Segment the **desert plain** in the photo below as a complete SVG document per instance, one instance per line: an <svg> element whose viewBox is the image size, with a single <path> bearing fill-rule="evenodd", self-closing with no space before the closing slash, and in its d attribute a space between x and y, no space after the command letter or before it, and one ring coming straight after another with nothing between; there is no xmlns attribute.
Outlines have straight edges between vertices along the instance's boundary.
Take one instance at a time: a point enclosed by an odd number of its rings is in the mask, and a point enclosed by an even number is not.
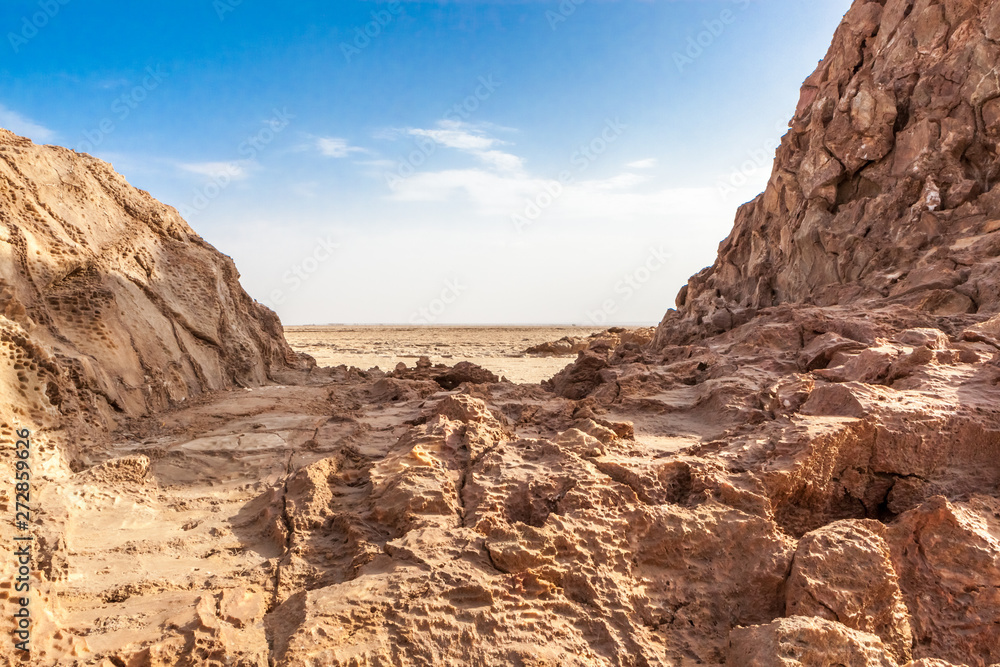
<svg viewBox="0 0 1000 667"><path fill-rule="evenodd" d="M311 355L322 366L336 366L343 365L366 369L377 367L388 372L401 362L412 366L423 355L435 364L453 364L463 360L474 363L511 382L531 384L547 380L575 359L576 354L571 345L561 349L556 347L533 353L527 351L533 347L566 339L580 341L605 329L580 326L432 326L327 325L285 327L285 337L296 351Z"/></svg>

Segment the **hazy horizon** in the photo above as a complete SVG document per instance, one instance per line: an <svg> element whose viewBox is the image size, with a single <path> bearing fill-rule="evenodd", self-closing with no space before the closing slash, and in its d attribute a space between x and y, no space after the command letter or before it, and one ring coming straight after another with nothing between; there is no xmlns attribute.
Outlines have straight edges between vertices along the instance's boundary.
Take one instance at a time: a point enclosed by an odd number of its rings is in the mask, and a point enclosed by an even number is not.
<svg viewBox="0 0 1000 667"><path fill-rule="evenodd" d="M248 293L276 310L285 325L344 325L576 326L651 325L658 323L689 276L712 263L718 243L729 233L737 207L764 189L775 148L795 108L801 83L823 56L849 0L764 2L756 0L521 0L304 2L278 9L241 0L188 0L149 8L115 0L97 8L70 0L12 1L0 8L7 41L0 98L0 125L39 142L63 145L110 161L131 183L179 210L199 235L235 259Z"/></svg>
<svg viewBox="0 0 1000 667"><path fill-rule="evenodd" d="M571 323L465 323L431 324L383 323L345 323L330 322L326 323L297 324L297 325L282 324L286 328L362 327L367 328L438 328L444 329L453 328L484 328L511 329L528 328L532 329L563 328L593 329L597 330L612 327L649 327L656 326L659 322L654 323L646 322L628 322L616 324L604 325L577 324Z"/></svg>

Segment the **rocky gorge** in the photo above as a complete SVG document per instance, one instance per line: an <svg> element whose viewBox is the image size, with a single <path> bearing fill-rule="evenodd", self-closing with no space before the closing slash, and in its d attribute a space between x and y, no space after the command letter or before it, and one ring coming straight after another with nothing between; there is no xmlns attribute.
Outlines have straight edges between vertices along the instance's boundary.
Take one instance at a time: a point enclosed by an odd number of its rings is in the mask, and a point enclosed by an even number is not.
<svg viewBox="0 0 1000 667"><path fill-rule="evenodd" d="M418 665L844 667L994 667L1000 663L1000 253L1000 4L971 0L855 0L815 73L807 79L765 192L741 208L714 265L692 278L654 332L625 331L538 346L537 353L578 355L564 370L542 384L513 384L467 362L441 368L426 361L392 370L319 367L287 346L277 317L242 291L234 264L199 238L181 218L95 159L0 132L0 338L0 434L9 442L21 428L31 430L35 553L32 664L123 666L210 665ZM0 597L12 606L15 558L4 552ZM4 643L1 664L18 664L23 657ZM10 549L13 527L4 523L0 550ZM9 514L15 494L3 485L0 498Z"/></svg>

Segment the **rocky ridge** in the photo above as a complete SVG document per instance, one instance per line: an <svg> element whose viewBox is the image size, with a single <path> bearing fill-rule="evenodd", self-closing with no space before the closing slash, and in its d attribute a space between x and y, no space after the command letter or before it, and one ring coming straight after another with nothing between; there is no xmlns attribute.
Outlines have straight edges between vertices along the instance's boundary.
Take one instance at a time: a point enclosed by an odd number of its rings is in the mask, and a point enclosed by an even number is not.
<svg viewBox="0 0 1000 667"><path fill-rule="evenodd" d="M692 278L677 297L678 312L669 313L660 328L660 343L678 332L723 331L746 321L761 309L784 303L827 305L868 302L905 305L939 315L1000 312L1000 188L996 187L1000 173L1000 87L995 68L1000 56L1000 9L983 0L856 0L837 31L828 54L805 83L789 131L782 140L767 187L759 197L739 209L732 233L721 243L716 263Z"/></svg>
<svg viewBox="0 0 1000 667"><path fill-rule="evenodd" d="M671 348L608 351L600 381L581 398L563 397L540 386L467 381L451 391L419 376L429 368L386 374L344 368L316 371L285 386L222 394L128 426L132 435L107 450L108 461L59 483L66 542L45 551L61 606L54 622L64 645L71 637L80 664L411 665L431 664L706 665L990 666L1000 662L996 620L1000 615L1000 498L1000 371L995 347L938 317L897 307L875 312L785 306L727 333ZM102 517L119 522L112 542L82 530ZM143 522L115 511L135 507Z"/></svg>

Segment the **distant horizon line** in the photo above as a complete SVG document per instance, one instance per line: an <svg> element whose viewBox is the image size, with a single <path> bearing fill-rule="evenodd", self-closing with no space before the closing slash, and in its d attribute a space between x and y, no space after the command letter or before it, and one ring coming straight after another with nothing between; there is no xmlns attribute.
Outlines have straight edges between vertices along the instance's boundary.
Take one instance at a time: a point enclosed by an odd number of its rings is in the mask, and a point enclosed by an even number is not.
<svg viewBox="0 0 1000 667"><path fill-rule="evenodd" d="M396 328L422 328L426 329L443 328L577 328L601 330L617 327L629 328L640 327L657 327L660 322L630 322L628 323L606 323L602 324L578 323L549 323L545 324L529 323L494 323L438 324L386 323L335 323L313 324L282 324L283 328L334 327L373 327Z"/></svg>

